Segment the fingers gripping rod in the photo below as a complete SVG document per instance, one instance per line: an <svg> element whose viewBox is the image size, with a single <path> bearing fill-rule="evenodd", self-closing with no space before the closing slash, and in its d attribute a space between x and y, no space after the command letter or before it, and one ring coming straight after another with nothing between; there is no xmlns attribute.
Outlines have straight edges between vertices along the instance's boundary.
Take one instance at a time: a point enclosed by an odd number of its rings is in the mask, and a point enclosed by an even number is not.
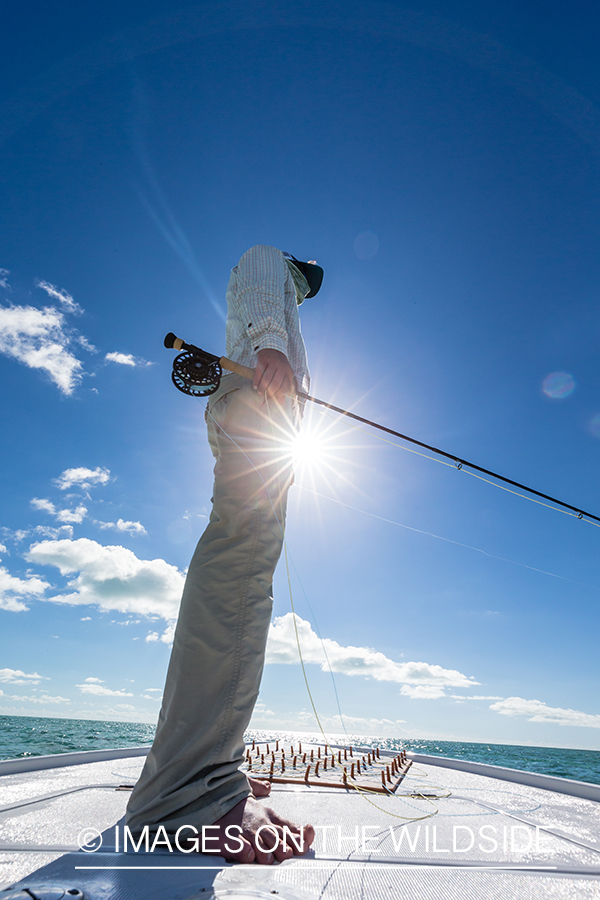
<svg viewBox="0 0 600 900"><path fill-rule="evenodd" d="M240 375L253 382L255 370L224 357L218 357L203 350L176 337L173 333L168 333L164 341L165 348L183 351L173 361L172 381L181 392L197 397L208 396L216 391L219 386L223 368ZM294 392L298 398L325 407L345 416L435 453L452 461L458 469L465 467L492 477L507 484L556 504L576 514L578 518L586 518L600 523L600 517L482 467L442 450L326 402L301 392Z"/></svg>

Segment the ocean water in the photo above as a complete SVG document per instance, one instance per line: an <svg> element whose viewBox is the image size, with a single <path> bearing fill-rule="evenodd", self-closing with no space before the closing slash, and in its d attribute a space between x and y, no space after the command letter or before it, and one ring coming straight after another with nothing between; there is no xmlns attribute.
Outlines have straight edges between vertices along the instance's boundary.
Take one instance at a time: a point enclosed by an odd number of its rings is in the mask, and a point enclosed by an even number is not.
<svg viewBox="0 0 600 900"><path fill-rule="evenodd" d="M397 750L403 749L438 756L462 759L600 784L600 751L581 750L485 743L379 738L357 734L345 735L329 734L328 738L331 742L366 747L378 746L382 749ZM153 738L155 725L132 723L52 718L0 716L0 759L16 758L86 750L120 748L149 745ZM246 739L263 740L277 738L294 742L300 739L322 741L322 736L318 734L249 731Z"/></svg>
<svg viewBox="0 0 600 900"><path fill-rule="evenodd" d="M17 758L78 751L138 746L151 744L156 726L146 724L38 717L0 716L0 759Z"/></svg>
<svg viewBox="0 0 600 900"><path fill-rule="evenodd" d="M414 740L394 743L402 743L404 748L420 753L484 763L588 782L600 785L600 751L509 745Z"/></svg>

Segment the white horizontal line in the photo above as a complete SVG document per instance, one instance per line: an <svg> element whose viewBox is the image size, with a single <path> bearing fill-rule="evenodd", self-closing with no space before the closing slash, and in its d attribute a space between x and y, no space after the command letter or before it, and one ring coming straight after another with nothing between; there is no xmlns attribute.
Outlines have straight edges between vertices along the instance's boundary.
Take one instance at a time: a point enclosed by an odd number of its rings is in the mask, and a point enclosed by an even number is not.
<svg viewBox="0 0 600 900"><path fill-rule="evenodd" d="M436 865L435 868L454 869L461 870L465 869L474 870L496 871L500 872L509 871L527 872L538 871L558 872L559 868L555 866L516 866L465 865L455 864L453 865ZM228 866L190 866L75 866L75 870L222 870ZM304 865L305 868L316 869L327 869L347 867L355 868L359 866L363 869L371 868L378 871L382 870L381 864L372 864L356 862L341 862L322 865ZM394 867L405 869L410 868L424 869L431 867L418 863L392 863L386 865L386 869ZM249 868L256 870L256 864L250 864ZM595 870L591 870L590 874L600 874ZM241 868L238 863L236 869Z"/></svg>

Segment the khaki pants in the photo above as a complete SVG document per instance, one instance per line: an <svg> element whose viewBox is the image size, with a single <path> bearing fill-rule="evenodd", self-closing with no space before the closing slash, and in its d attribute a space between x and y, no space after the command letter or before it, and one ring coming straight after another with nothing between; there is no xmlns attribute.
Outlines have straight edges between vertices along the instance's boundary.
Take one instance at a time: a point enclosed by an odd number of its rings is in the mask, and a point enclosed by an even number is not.
<svg viewBox="0 0 600 900"><path fill-rule="evenodd" d="M156 735L141 776L128 803L127 823L133 833L162 825L172 834L182 825L209 826L250 793L246 777L239 769L244 753L243 733L247 727L259 692L272 607L272 577L282 548L287 492L292 480L289 444L295 433L291 400L281 406L272 401L261 407L261 398L246 379L228 374L209 401L207 420L209 443L216 459L213 505L209 523L195 550L185 584Z"/></svg>

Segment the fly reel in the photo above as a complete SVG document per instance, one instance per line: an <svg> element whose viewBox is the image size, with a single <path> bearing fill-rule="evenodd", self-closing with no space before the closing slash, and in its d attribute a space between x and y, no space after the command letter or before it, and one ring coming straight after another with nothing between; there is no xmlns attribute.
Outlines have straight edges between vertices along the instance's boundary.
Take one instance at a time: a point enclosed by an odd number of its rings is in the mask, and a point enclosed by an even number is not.
<svg viewBox="0 0 600 900"><path fill-rule="evenodd" d="M204 397L215 393L219 387L222 374L222 368L220 358L176 337L172 332L165 336L164 343L165 347L183 351L173 360L172 380L177 389L188 395L196 397Z"/></svg>
<svg viewBox="0 0 600 900"><path fill-rule="evenodd" d="M200 358L196 353L182 352L173 360L172 380L175 386L183 393L196 397L204 397L215 393L219 386L222 373L220 362Z"/></svg>

